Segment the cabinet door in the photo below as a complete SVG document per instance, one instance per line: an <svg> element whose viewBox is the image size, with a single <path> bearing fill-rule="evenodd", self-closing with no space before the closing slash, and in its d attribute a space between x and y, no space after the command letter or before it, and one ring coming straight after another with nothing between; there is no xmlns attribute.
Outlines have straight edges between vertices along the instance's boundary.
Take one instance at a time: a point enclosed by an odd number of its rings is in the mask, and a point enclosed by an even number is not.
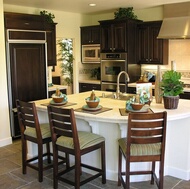
<svg viewBox="0 0 190 189"><path fill-rule="evenodd" d="M161 39L157 39L157 35L158 36L161 25L161 23L159 24L153 24L149 26L149 62L155 64L157 63L160 64L163 62L163 40Z"/></svg>
<svg viewBox="0 0 190 189"><path fill-rule="evenodd" d="M126 23L124 22L115 23L115 20L114 23L111 23L101 24L101 52L126 52L126 45L127 47L126 38Z"/></svg>
<svg viewBox="0 0 190 189"><path fill-rule="evenodd" d="M12 104L13 108L16 107L16 99L19 99L25 101L30 101L42 99L47 98L47 88L46 75L45 54L45 49L44 45L40 44L10 44L10 64L11 78Z"/></svg>
<svg viewBox="0 0 190 189"><path fill-rule="evenodd" d="M81 27L81 43L82 45L91 44L100 44L100 27L98 26L91 26L87 27Z"/></svg>
<svg viewBox="0 0 190 189"><path fill-rule="evenodd" d="M47 48L47 62L48 66L56 66L56 25L54 24L46 24L46 32Z"/></svg>
<svg viewBox="0 0 190 189"><path fill-rule="evenodd" d="M101 46L100 44L101 48L101 52L112 52L112 29L111 25L107 24L103 25L101 27L101 34L100 32L101 40Z"/></svg>
<svg viewBox="0 0 190 189"><path fill-rule="evenodd" d="M112 40L113 38L112 47L114 52L125 52L126 50L126 24L124 23L115 23L117 24L113 24L113 32L112 36L113 34Z"/></svg>
<svg viewBox="0 0 190 189"><path fill-rule="evenodd" d="M168 40L157 39L161 25L162 22L160 21L156 21L154 22L146 22L138 25L137 30L137 50L138 48L137 55L137 63L147 64L168 64Z"/></svg>
<svg viewBox="0 0 190 189"><path fill-rule="evenodd" d="M149 50L148 46L149 47L148 41L149 39L148 37L149 33L148 35L149 30L148 32L148 27L143 25L139 25L137 31L137 51L138 49L137 54L137 63L148 63L149 57L148 48Z"/></svg>

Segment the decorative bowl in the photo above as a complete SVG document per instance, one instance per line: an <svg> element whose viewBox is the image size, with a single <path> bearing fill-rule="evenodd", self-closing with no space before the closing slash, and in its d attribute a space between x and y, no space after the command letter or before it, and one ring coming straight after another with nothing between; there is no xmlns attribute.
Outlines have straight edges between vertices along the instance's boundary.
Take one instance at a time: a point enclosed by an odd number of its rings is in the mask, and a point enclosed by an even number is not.
<svg viewBox="0 0 190 189"><path fill-rule="evenodd" d="M133 110L141 110L144 105L145 104L137 103L131 103L131 106Z"/></svg>
<svg viewBox="0 0 190 189"><path fill-rule="evenodd" d="M64 101L67 101L67 96L64 94L59 95L61 96L56 96L56 94L54 94L53 93L52 98L55 103L60 103Z"/></svg>
<svg viewBox="0 0 190 189"><path fill-rule="evenodd" d="M90 97L89 97L84 100L86 100L86 104L87 104L89 108L96 108L99 104L100 100L97 96L95 100L90 100Z"/></svg>

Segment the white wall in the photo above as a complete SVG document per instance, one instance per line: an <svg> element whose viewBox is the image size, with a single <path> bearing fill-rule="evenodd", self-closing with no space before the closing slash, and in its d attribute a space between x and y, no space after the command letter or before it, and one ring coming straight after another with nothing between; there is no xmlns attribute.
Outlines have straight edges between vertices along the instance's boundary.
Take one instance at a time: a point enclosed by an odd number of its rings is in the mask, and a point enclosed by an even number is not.
<svg viewBox="0 0 190 189"><path fill-rule="evenodd" d="M0 58L1 56L0 63L0 84L1 88L0 93L1 97L0 98L0 147L8 144L12 143L12 140L10 132L9 112L8 105L8 100L7 85L6 66L5 46L4 31L4 24L3 5L3 0L0 0L0 26L1 30L0 35Z"/></svg>

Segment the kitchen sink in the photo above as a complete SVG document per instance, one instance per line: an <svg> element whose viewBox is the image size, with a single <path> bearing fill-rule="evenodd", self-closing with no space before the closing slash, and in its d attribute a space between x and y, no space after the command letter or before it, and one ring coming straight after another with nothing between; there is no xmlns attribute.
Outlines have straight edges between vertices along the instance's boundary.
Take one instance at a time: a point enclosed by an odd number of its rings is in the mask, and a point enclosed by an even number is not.
<svg viewBox="0 0 190 189"><path fill-rule="evenodd" d="M116 98L116 94L114 93L111 94L103 96L100 96L100 98L108 98L118 100L122 100L125 101L129 100L129 99L134 97L135 95L136 94L125 93L121 93L119 97L119 99Z"/></svg>

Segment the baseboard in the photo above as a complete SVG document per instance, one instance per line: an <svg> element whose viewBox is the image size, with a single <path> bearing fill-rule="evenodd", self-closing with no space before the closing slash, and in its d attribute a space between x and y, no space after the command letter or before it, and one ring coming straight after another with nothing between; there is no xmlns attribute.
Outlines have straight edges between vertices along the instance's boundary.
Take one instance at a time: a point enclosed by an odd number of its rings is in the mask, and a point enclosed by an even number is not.
<svg viewBox="0 0 190 189"><path fill-rule="evenodd" d="M164 175L165 173L165 175L169 175L180 179L186 180L190 180L190 170L186 170L178 169L174 167L170 167L169 166L165 167Z"/></svg>
<svg viewBox="0 0 190 189"><path fill-rule="evenodd" d="M7 145L12 144L12 137L8 137L8 138L1 139L0 142L0 147L2 147Z"/></svg>

